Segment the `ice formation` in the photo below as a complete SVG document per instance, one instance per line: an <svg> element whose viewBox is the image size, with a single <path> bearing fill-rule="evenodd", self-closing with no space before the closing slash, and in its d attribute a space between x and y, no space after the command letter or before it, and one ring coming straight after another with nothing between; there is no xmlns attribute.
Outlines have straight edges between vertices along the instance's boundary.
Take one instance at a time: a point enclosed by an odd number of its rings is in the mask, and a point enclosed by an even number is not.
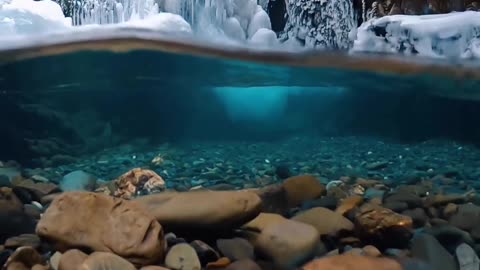
<svg viewBox="0 0 480 270"><path fill-rule="evenodd" d="M65 17L59 5L50 0L37 1L27 0L20 0L4 1L0 0L0 36L4 37L6 36L22 34L26 35L30 34L54 32L55 31L68 29L72 24L71 19Z"/></svg>
<svg viewBox="0 0 480 270"><path fill-rule="evenodd" d="M415 16L401 15L387 16L377 19L370 20L365 23L358 29L357 36L352 49L353 52L371 52L417 54L423 56L432 57L480 58L480 13L472 11L462 12L437 15L429 15Z"/></svg>
<svg viewBox="0 0 480 270"><path fill-rule="evenodd" d="M288 13L288 18L283 39L295 39L300 41L310 48L325 48L346 49L350 48L352 41L351 34L356 28L356 21L354 17L353 0L338 0L334 1L328 0L285 0L289 2L287 7Z"/></svg>

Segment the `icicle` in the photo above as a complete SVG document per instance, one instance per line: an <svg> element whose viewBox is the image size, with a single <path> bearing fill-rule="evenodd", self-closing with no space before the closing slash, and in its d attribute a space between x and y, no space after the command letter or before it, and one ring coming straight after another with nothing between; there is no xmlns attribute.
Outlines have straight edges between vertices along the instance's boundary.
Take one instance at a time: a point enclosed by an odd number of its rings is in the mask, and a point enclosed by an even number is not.
<svg viewBox="0 0 480 270"><path fill-rule="evenodd" d="M365 22L366 20L366 1L364 0L362 0L362 22Z"/></svg>

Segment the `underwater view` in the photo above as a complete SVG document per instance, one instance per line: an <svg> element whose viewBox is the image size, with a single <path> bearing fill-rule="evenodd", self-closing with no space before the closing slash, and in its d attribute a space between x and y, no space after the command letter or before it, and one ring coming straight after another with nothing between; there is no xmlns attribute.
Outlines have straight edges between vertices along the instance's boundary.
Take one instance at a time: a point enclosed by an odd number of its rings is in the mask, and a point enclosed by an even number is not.
<svg viewBox="0 0 480 270"><path fill-rule="evenodd" d="M0 268L8 270L214 270L480 270L480 121L480 3L470 0L103 0L0 0Z"/></svg>

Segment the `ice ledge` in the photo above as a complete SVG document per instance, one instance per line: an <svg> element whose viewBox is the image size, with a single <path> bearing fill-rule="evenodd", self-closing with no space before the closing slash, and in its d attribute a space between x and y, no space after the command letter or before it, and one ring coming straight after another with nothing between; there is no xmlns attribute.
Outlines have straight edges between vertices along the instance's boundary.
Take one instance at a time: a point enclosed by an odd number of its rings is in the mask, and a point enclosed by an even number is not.
<svg viewBox="0 0 480 270"><path fill-rule="evenodd" d="M464 12L435 15L426 15L418 16L398 15L388 16L368 21L361 25L358 29L352 52L372 52L412 54L417 54L422 56L440 58L449 58L480 59L480 12L469 11Z"/></svg>

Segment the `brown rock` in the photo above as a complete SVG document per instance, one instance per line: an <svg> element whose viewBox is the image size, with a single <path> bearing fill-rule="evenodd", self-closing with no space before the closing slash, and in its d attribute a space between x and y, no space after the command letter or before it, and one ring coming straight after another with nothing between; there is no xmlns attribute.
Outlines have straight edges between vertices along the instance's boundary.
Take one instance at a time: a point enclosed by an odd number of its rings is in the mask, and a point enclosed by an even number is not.
<svg viewBox="0 0 480 270"><path fill-rule="evenodd" d="M425 201L424 204L425 207L429 207L433 206L435 207L449 204L450 203L460 204L469 202L470 201L475 198L475 194L473 191L469 191L464 194L455 194L445 195L441 194L433 195L428 196Z"/></svg>
<svg viewBox="0 0 480 270"><path fill-rule="evenodd" d="M351 196L343 200L339 206L337 208L335 212L340 213L338 214L344 215L350 211L363 203L363 197L355 195L353 196Z"/></svg>
<svg viewBox="0 0 480 270"><path fill-rule="evenodd" d="M454 215L457 211L458 207L459 206L453 203L448 203L443 210L443 217L447 219L448 219Z"/></svg>
<svg viewBox="0 0 480 270"><path fill-rule="evenodd" d="M41 213L42 213L40 209L36 206L31 204L25 204L24 206L24 210L25 214L31 217L32 218L36 219L40 219Z"/></svg>
<svg viewBox="0 0 480 270"><path fill-rule="evenodd" d="M287 197L288 206L293 207L298 206L302 204L302 202L315 199L323 195L326 195L326 187L321 183L313 176L309 175L303 175L291 177L285 180L283 184Z"/></svg>
<svg viewBox="0 0 480 270"><path fill-rule="evenodd" d="M0 188L0 243L3 243L7 238L21 234L26 233L34 233L35 227L35 220L24 212L23 204L15 194L10 188Z"/></svg>
<svg viewBox="0 0 480 270"><path fill-rule="evenodd" d="M350 255L339 255L337 256L332 256L324 258L317 259L307 264L300 269L305 270L364 270L368 269L383 270L402 270L401 265L393 259L381 258L377 258L364 256Z"/></svg>
<svg viewBox="0 0 480 270"><path fill-rule="evenodd" d="M135 266L128 261L119 256L112 253L106 252L94 252L83 261L83 263L76 269L81 270L136 270Z"/></svg>
<svg viewBox="0 0 480 270"><path fill-rule="evenodd" d="M38 236L34 234L24 234L14 237L12 237L6 240L5 244L4 244L6 248L11 249L15 249L19 247L26 246L37 248L40 246L40 240Z"/></svg>
<svg viewBox="0 0 480 270"><path fill-rule="evenodd" d="M356 178L356 183L364 187L364 188L368 188L373 187L376 185L381 184L381 182L377 180L366 179L362 178L358 178L357 180Z"/></svg>
<svg viewBox="0 0 480 270"><path fill-rule="evenodd" d="M217 239L217 246L219 250L224 256L229 258L230 260L235 261L245 259L254 259L254 249L252 245L246 240L241 238L235 238L231 239Z"/></svg>
<svg viewBox="0 0 480 270"><path fill-rule="evenodd" d="M396 247L403 247L403 245L407 245L412 233L413 220L409 217L398 214L389 209L380 206L369 204L364 204L359 210L355 217L355 223L358 232L361 238L365 238L381 246Z"/></svg>
<svg viewBox="0 0 480 270"><path fill-rule="evenodd" d="M77 270L80 264L81 265L87 259L88 255L79 250L75 249L71 249L64 253L60 258L58 265L58 270Z"/></svg>
<svg viewBox="0 0 480 270"><path fill-rule="evenodd" d="M50 204L54 199L62 194L63 193L52 193L54 194L50 194L43 197L42 198L40 201L41 204L44 205Z"/></svg>
<svg viewBox="0 0 480 270"><path fill-rule="evenodd" d="M256 195L257 193L261 199L262 203L262 212L267 213L276 213L281 215L285 215L288 211L289 207L287 199L287 193L282 185L271 185L260 189L256 191Z"/></svg>
<svg viewBox="0 0 480 270"><path fill-rule="evenodd" d="M24 263L18 262L12 262L11 264L6 267L3 268L6 270L31 270L31 269L23 264Z"/></svg>
<svg viewBox="0 0 480 270"><path fill-rule="evenodd" d="M59 265L62 255L62 253L58 252L56 252L50 257L49 262L52 269L53 267L53 270L57 270L59 269Z"/></svg>
<svg viewBox="0 0 480 270"><path fill-rule="evenodd" d="M206 270L213 269L222 269L227 266L232 263L231 262L229 258L225 257L223 257L214 262L208 263L206 268L208 269Z"/></svg>
<svg viewBox="0 0 480 270"><path fill-rule="evenodd" d="M193 247L197 254L199 258L202 265L205 265L210 262L214 262L218 260L220 256L216 250L215 250L207 244L199 240L195 240L189 244Z"/></svg>
<svg viewBox="0 0 480 270"><path fill-rule="evenodd" d="M158 266L145 266L140 269L141 270L171 270L169 269L164 267Z"/></svg>
<svg viewBox="0 0 480 270"><path fill-rule="evenodd" d="M259 267L254 261L247 259L243 259L245 260L241 260L234 262L228 266L225 270L260 270L264 269Z"/></svg>
<svg viewBox="0 0 480 270"><path fill-rule="evenodd" d="M27 179L23 179L15 184L15 187L20 188L22 188L28 190L33 196L34 200L39 201L41 200L41 198L52 193L60 191L60 190L58 186L52 183L43 183L45 182L36 183L31 180Z"/></svg>
<svg viewBox="0 0 480 270"><path fill-rule="evenodd" d="M115 198L100 194L88 192L67 192L56 198L44 214L37 226L37 234L42 238L51 242L61 252L77 247L85 247L95 251L101 251L112 252L121 256L136 264L142 265L154 263L162 258L164 250L163 235L162 228L158 222L140 208L136 203Z"/></svg>
<svg viewBox="0 0 480 270"><path fill-rule="evenodd" d="M297 263L310 256L315 250L320 236L318 232L313 226L292 220L285 219L284 221L270 224L263 229L259 234L254 237L253 241L255 249L260 253L269 258L280 267L292 267Z"/></svg>
<svg viewBox="0 0 480 270"><path fill-rule="evenodd" d="M165 190L165 183L163 179L157 174L154 171L140 168L135 168L120 176L115 182L117 189L114 194L114 196L129 199L134 197L138 194L136 193L144 190L148 193Z"/></svg>
<svg viewBox="0 0 480 270"><path fill-rule="evenodd" d="M169 268L176 270L201 270L201 265L199 259L194 249L190 245L185 243L181 243L174 246L170 249L166 256L165 261L165 265Z"/></svg>
<svg viewBox="0 0 480 270"><path fill-rule="evenodd" d="M4 266L8 269L17 269L13 267L16 265L21 264L22 264L29 269L35 265L37 264L41 264L43 265L47 263L44 259L34 248L30 247L21 247L17 249L16 249L14 253L10 256ZM18 266L21 267L21 265Z"/></svg>
<svg viewBox="0 0 480 270"><path fill-rule="evenodd" d="M362 248L363 252L363 255L374 257L380 257L382 254L376 247L371 245L368 245Z"/></svg>
<svg viewBox="0 0 480 270"><path fill-rule="evenodd" d="M50 267L49 267L45 265L35 264L37 265L35 265L30 269L33 270L50 270Z"/></svg>
<svg viewBox="0 0 480 270"><path fill-rule="evenodd" d="M354 224L349 220L340 214L341 213L334 212L326 208L318 207L304 211L300 213L291 219L297 221L307 224L311 225L316 228L320 235L334 235L342 231L352 231L354 228Z"/></svg>
<svg viewBox="0 0 480 270"><path fill-rule="evenodd" d="M244 191L197 191L195 192L175 192L163 193L140 197L135 200L149 213L153 215L161 224L167 228L182 229L192 229L227 230L238 227L254 218L260 213L261 205L261 200L255 193Z"/></svg>
<svg viewBox="0 0 480 270"><path fill-rule="evenodd" d="M261 213L254 219L242 226L242 228L252 231L256 231L259 232L271 225L283 222L286 219L282 216L277 214L267 213Z"/></svg>

